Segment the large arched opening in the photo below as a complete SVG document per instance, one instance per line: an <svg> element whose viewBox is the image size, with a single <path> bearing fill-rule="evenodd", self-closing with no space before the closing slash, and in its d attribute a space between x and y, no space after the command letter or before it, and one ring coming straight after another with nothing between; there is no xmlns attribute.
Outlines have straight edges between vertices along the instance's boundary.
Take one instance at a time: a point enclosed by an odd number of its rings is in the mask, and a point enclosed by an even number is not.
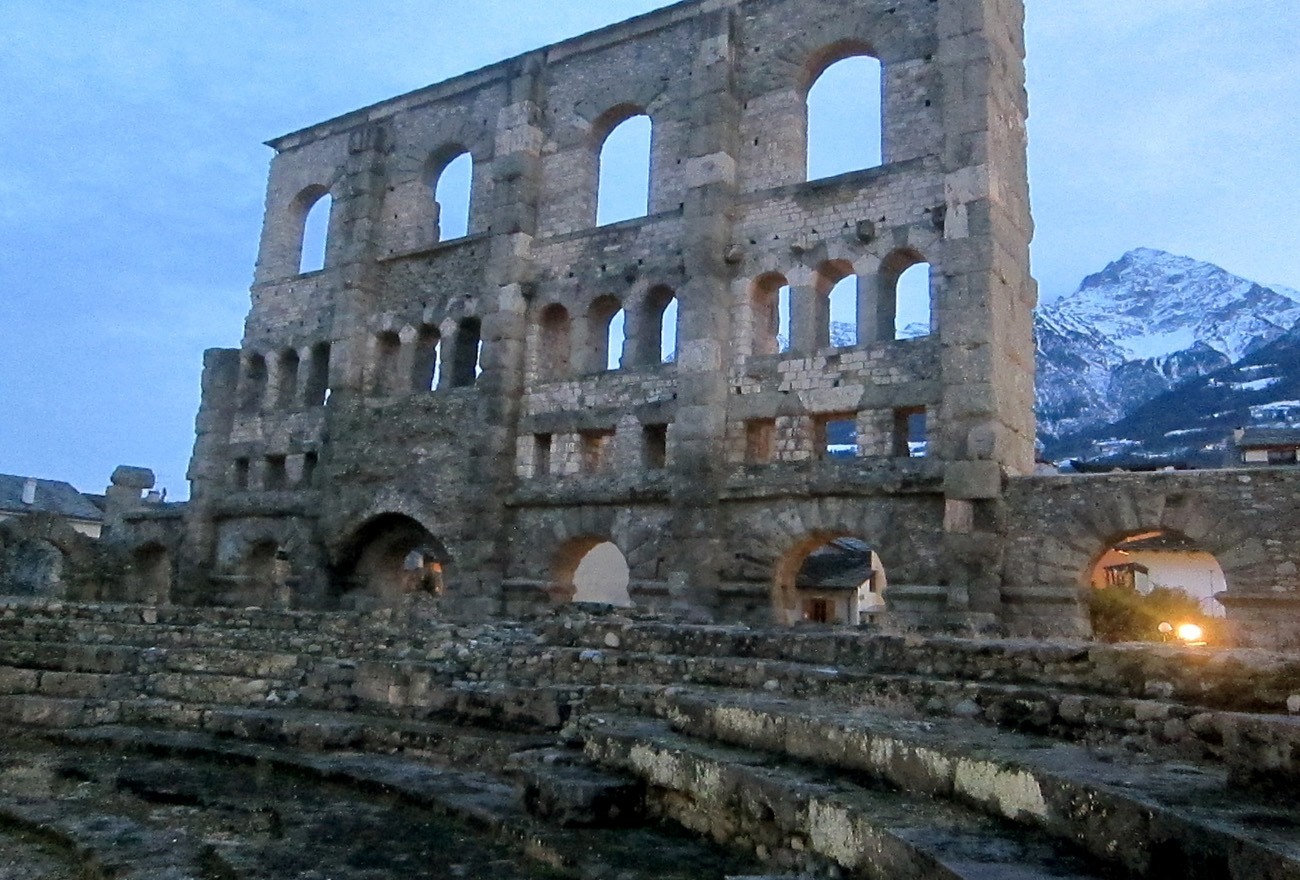
<svg viewBox="0 0 1300 880"><path fill-rule="evenodd" d="M853 535L826 533L811 534L792 548L778 561L773 586L773 610L775 622L784 626L803 623L854 626L876 620L885 610L886 574L880 558L869 543Z"/></svg>
<svg viewBox="0 0 1300 880"><path fill-rule="evenodd" d="M598 160L597 225L602 226L646 216L649 210L653 125L651 118L635 108L621 107L610 112L597 130L611 125L601 142Z"/></svg>
<svg viewBox="0 0 1300 880"><path fill-rule="evenodd" d="M586 536L568 541L557 551L552 566L552 593L557 602L567 602L603 604L629 608L632 604L629 590L630 570L625 556L613 542L599 536Z"/></svg>
<svg viewBox="0 0 1300 880"><path fill-rule="evenodd" d="M1113 540L1092 561L1081 577L1089 598L1089 610L1095 637L1107 642L1150 641L1215 641L1222 637L1221 622L1227 614L1217 597L1228 590L1226 576L1216 557L1203 546L1176 531L1157 529L1124 534Z"/></svg>
<svg viewBox="0 0 1300 880"><path fill-rule="evenodd" d="M814 180L879 166L883 163L883 70L880 62L869 54L866 46L849 43L832 47L815 58L810 70L813 75L807 98L807 180Z"/></svg>
<svg viewBox="0 0 1300 880"><path fill-rule="evenodd" d="M357 531L337 568L332 598L336 606L344 610L365 611L398 606L405 598L420 594L441 596L446 590L445 578L450 556L443 543L416 520L400 514L384 514L368 521Z"/></svg>

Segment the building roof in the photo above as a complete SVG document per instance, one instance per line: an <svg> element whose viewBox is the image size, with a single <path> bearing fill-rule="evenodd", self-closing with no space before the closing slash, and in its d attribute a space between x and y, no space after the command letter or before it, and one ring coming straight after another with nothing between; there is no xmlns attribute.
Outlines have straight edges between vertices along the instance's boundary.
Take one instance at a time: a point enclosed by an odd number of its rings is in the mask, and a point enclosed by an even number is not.
<svg viewBox="0 0 1300 880"><path fill-rule="evenodd" d="M37 479L34 504L24 504L22 500L24 486L29 477L0 474L0 511L19 514L38 513L49 514L72 519L98 522L103 520L103 512L89 499L67 482Z"/></svg>
<svg viewBox="0 0 1300 880"><path fill-rule="evenodd" d="M1237 448L1293 448L1300 447L1300 428L1249 428L1242 431L1236 442Z"/></svg>
<svg viewBox="0 0 1300 880"><path fill-rule="evenodd" d="M796 589L827 591L855 591L873 575L872 552L866 544L856 539L838 539L809 555L799 570L796 580Z"/></svg>

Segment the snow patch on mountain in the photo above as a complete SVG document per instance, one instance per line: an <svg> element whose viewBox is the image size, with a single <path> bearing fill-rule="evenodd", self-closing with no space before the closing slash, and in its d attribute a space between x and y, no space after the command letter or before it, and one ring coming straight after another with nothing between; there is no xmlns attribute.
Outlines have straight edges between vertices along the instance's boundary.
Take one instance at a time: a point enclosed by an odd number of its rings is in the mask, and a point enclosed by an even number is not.
<svg viewBox="0 0 1300 880"><path fill-rule="evenodd" d="M1300 292L1265 287L1211 264L1149 248L1138 248L1085 279L1076 291L1040 308L1036 318L1039 375L1038 404L1040 435L1049 448L1062 439L1123 418L1139 407L1186 382L1221 371L1286 334L1300 319ZM1247 383L1270 378L1258 373L1241 378Z"/></svg>

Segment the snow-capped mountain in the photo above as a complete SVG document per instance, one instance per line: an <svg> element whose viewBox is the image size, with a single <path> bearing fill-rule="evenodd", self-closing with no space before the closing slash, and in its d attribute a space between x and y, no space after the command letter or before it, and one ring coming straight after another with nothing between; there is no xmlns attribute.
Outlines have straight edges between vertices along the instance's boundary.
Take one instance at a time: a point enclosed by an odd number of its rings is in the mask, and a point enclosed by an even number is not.
<svg viewBox="0 0 1300 880"><path fill-rule="evenodd" d="M1214 466L1224 462L1235 427L1300 427L1300 325L1237 362L1207 375L1186 382L1140 406L1115 423L1094 426L1057 442L1057 454L1060 458L1117 459L1127 462L1144 459Z"/></svg>
<svg viewBox="0 0 1300 880"><path fill-rule="evenodd" d="M1226 368L1283 335L1300 320L1300 296L1289 290L1264 287L1211 264L1140 247L1084 280L1075 292L1039 310L1036 320L1038 343L1038 408L1040 436L1050 457L1073 435L1090 434L1101 425L1119 421L1146 403L1187 382Z"/></svg>

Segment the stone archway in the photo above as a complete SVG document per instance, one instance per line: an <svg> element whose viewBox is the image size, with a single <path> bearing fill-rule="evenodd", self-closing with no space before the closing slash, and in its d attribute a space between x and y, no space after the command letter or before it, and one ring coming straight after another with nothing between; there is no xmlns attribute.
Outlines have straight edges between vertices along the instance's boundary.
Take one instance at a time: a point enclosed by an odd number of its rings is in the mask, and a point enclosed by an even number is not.
<svg viewBox="0 0 1300 880"><path fill-rule="evenodd" d="M785 503L776 508L762 504L738 513L731 522L728 539L729 564L724 576L733 590L752 597L745 606L737 606L734 612L756 622L763 611L757 604L760 587L766 596L767 619L782 626L804 618L795 583L801 567L814 550L839 539L859 540L873 551L887 570L892 595L915 584L931 591L941 583L942 502L919 497L915 499L829 498Z"/></svg>
<svg viewBox="0 0 1300 880"><path fill-rule="evenodd" d="M402 514L388 513L373 517L357 529L345 547L336 568L332 595L333 605L348 610L368 610L397 607L406 597L422 593L441 597L446 591L446 576L451 557L443 543L415 519Z"/></svg>
<svg viewBox="0 0 1300 880"><path fill-rule="evenodd" d="M565 541L556 551L552 565L550 593L555 601L606 604L629 608L633 603L629 590L631 570L625 555L615 542L600 536L582 536Z"/></svg>
<svg viewBox="0 0 1300 880"><path fill-rule="evenodd" d="M833 533L814 533L796 544L777 564L772 587L773 613L776 622L787 625L804 622L826 624L856 625L885 611L884 593L887 584L883 565L879 556L867 542L853 535Z"/></svg>

